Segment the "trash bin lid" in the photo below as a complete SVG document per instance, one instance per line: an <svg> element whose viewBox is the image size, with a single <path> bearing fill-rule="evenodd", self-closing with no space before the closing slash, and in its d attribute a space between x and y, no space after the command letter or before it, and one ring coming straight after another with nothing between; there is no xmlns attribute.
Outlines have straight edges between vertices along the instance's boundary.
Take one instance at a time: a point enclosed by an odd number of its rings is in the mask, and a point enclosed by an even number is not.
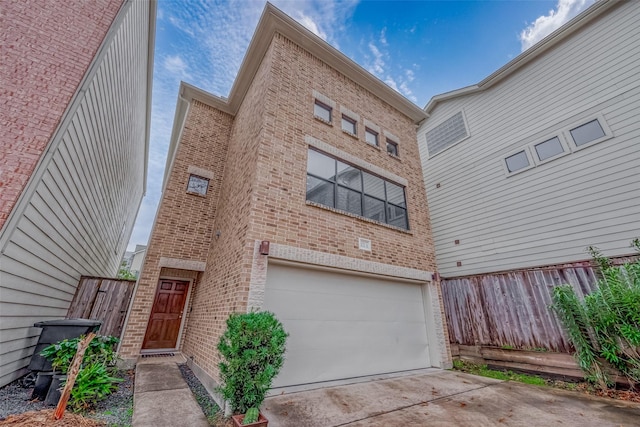
<svg viewBox="0 0 640 427"><path fill-rule="evenodd" d="M34 323L34 327L38 327L42 328L46 326L79 326L92 327L99 326L103 323L99 320L87 319L60 319L54 320L45 321Z"/></svg>

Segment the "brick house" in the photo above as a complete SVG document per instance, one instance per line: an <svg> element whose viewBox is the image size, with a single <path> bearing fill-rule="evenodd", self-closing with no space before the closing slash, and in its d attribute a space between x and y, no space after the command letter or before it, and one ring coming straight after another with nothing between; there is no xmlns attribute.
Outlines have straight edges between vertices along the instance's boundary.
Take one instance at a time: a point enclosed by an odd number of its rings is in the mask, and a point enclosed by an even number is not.
<svg viewBox="0 0 640 427"><path fill-rule="evenodd" d="M26 0L2 3L0 43L0 105L0 122L3 130L0 136L0 387L25 374L41 329L33 327L34 322L65 318L81 276L115 276L145 190L155 22L155 1L134 0L48 1Z"/></svg>
<svg viewBox="0 0 640 427"><path fill-rule="evenodd" d="M216 345L230 313L263 309L275 312L290 334L285 364L274 385L280 387L432 367L448 367L451 363L439 286L434 278L435 258L416 136L416 125L426 118L426 113L270 4L267 4L228 98L217 97L183 82L180 89L160 203L138 285L128 315L119 354L132 361L142 354L180 350L187 357L193 370L211 391L218 380Z"/></svg>

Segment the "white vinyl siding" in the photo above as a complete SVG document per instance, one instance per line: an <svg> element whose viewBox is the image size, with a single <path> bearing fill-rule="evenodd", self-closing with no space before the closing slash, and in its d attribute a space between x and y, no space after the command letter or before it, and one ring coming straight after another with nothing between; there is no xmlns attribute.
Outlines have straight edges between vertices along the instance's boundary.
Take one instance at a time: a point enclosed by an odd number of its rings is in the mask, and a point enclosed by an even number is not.
<svg viewBox="0 0 640 427"><path fill-rule="evenodd" d="M78 93L65 125L53 138L50 153L34 173L34 181L30 183L17 220L5 230L3 238L4 246L0 255L0 314L0 386L23 374L41 329L32 327L34 322L65 317L81 275L114 277L117 272L143 193L146 149L147 85L150 2L136 1L126 5L125 15L113 38L109 40L85 84L86 90Z"/></svg>
<svg viewBox="0 0 640 427"><path fill-rule="evenodd" d="M418 133L439 271L445 278L588 259L585 247L593 244L610 256L632 254L629 241L640 235L640 129L637 118L640 105L640 81L636 75L640 63L640 9L632 1L616 7L586 28L576 33L505 80L484 91L443 102L436 107ZM589 122L601 114L612 133L611 138L558 157L512 176L506 176L502 165L506 156L522 148L542 142L572 126ZM425 134L435 125L463 108L473 135L430 160L425 144Z"/></svg>

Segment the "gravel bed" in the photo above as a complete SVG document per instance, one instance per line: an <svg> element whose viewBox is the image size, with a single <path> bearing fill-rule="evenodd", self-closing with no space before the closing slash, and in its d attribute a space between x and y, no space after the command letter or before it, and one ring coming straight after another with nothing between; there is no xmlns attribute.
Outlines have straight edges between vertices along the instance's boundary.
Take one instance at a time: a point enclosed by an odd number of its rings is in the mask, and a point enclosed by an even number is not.
<svg viewBox="0 0 640 427"><path fill-rule="evenodd" d="M222 415L220 409L211 396L192 371L186 364L180 364L179 368L185 380L189 386L196 400L200 406L208 420L211 426L219 425Z"/></svg>
<svg viewBox="0 0 640 427"><path fill-rule="evenodd" d="M20 385L19 380L16 380L0 389L0 420L5 418L9 415L22 413L30 411L36 411L48 408L43 402L31 400L31 395L33 391L33 387L25 388Z"/></svg>
<svg viewBox="0 0 640 427"><path fill-rule="evenodd" d="M133 382L134 378L133 371L121 372L118 376L125 380L118 385L118 389L109 395L108 397L97 404L96 408L81 415L104 421L108 426L119 427L131 426L133 410ZM53 408L53 406L47 406L43 401L31 400L31 395L33 391L33 387L26 388L21 386L19 379L0 389L0 420L5 419L8 415L19 414L30 411L36 411Z"/></svg>

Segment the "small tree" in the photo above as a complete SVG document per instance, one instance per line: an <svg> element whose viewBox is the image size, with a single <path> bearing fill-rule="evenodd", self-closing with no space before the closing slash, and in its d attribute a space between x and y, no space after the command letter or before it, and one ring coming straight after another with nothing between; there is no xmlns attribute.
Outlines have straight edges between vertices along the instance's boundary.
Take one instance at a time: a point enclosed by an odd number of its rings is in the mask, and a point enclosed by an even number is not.
<svg viewBox="0 0 640 427"><path fill-rule="evenodd" d="M227 329L221 337L217 347L223 359L219 364L222 386L218 389L222 395L230 404L234 413L239 414L244 414L251 408L259 408L263 401L273 379L278 373L283 364L286 340L288 335L273 313L267 312L253 312L244 314L232 314L227 321Z"/></svg>
<svg viewBox="0 0 640 427"><path fill-rule="evenodd" d="M632 385L640 383L640 260L620 266L614 266L594 248L590 247L589 251L600 268L596 289L581 302L570 285L555 287L553 294L553 307L563 324L576 351L576 358L587 379L598 384L603 389L612 384L607 372L607 366L613 367L625 375ZM631 243L640 254L640 241L636 239Z"/></svg>

